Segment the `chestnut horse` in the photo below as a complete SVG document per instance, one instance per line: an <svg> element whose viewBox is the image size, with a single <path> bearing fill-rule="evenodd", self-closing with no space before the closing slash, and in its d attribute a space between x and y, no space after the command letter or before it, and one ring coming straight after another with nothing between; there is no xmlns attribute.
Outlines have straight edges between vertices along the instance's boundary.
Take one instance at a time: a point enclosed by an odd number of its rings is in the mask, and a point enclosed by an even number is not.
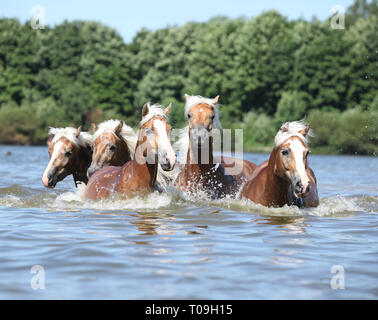
<svg viewBox="0 0 378 320"><path fill-rule="evenodd" d="M153 191L156 180L159 163L164 171L171 171L175 165L176 157L168 137L170 132L171 128L167 120L171 105L163 110L159 105L144 104L142 112L142 118L135 152L135 156L133 160L129 161L121 167L110 166L99 170L90 178L84 194L84 199L91 199L95 200L109 197L113 193L118 193L130 196L136 193Z"/></svg>
<svg viewBox="0 0 378 320"><path fill-rule="evenodd" d="M254 202L269 207L281 207L285 205L296 205L300 207L316 207L319 203L316 178L313 171L308 165L309 148L308 147L307 136L311 136L310 126L301 121L288 122L284 123L276 135L274 148L268 161L258 166L250 179L245 184L241 193L242 197L248 198Z"/></svg>
<svg viewBox="0 0 378 320"><path fill-rule="evenodd" d="M117 120L109 120L102 123L97 127L93 122L91 127L94 129L93 142L93 151L92 162L87 172L89 178L98 170L107 166L120 166L133 159L138 136L131 127L127 126L123 121ZM159 163L156 181L157 189L161 190L170 184L173 178L173 173L170 171L164 171Z"/></svg>
<svg viewBox="0 0 378 320"><path fill-rule="evenodd" d="M87 172L89 178L98 170L109 165L114 166L120 166L133 159L137 138L137 136L132 128L126 125L123 121L115 120L109 120L102 123L98 126L92 123L92 128L94 129L93 140L93 151L92 162Z"/></svg>
<svg viewBox="0 0 378 320"><path fill-rule="evenodd" d="M77 129L69 127L65 128L50 128L49 133L50 137L47 142L50 159L42 177L42 181L45 187L54 188L58 182L62 180L67 176L72 174L76 187L78 181L88 183L87 170L91 162L92 152L92 139L90 134L86 132L81 132L81 126Z"/></svg>
<svg viewBox="0 0 378 320"><path fill-rule="evenodd" d="M178 143L179 152L186 154L186 160L175 180L174 185L177 189L192 193L197 193L203 191L212 198L220 198L229 195L235 195L243 179L252 174L256 166L252 162L223 157L218 158L213 155L213 139L212 132L213 128L220 129L219 113L217 107L219 96L212 99L195 96L185 95L186 100L185 113L190 125L184 129L184 134ZM238 175L228 174L228 170L237 165L240 169Z"/></svg>

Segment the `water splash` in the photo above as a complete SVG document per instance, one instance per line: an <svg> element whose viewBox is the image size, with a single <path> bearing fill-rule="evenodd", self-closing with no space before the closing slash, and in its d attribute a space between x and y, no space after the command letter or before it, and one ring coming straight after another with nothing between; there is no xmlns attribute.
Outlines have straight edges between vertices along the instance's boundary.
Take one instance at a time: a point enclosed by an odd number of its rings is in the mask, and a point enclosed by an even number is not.
<svg viewBox="0 0 378 320"><path fill-rule="evenodd" d="M238 200L227 198L220 200L213 201L211 205L217 205L221 207L235 211L249 212L269 216L307 216L305 215L314 216L339 216L355 214L359 212L366 211L366 208L361 207L357 202L362 198L360 197L352 197L332 196L334 197L320 199L320 203L318 207L314 208L299 208L295 206L290 206L286 205L280 208L271 208L260 205L246 199ZM369 197L375 199L376 207L378 210L378 197ZM372 209L371 212L375 212Z"/></svg>
<svg viewBox="0 0 378 320"><path fill-rule="evenodd" d="M86 186L82 184L75 191L65 191L61 192L54 190L49 190L28 188L15 185L5 188L0 188L0 206L7 207L36 208L41 208L51 211L103 210L110 211L114 210L141 211L150 211L164 209L172 210L190 207L216 207L237 212L248 212L261 215L272 216L336 216L353 215L365 211L373 213L378 213L378 196L356 196L352 197L334 196L320 199L320 205L316 208L307 208L303 209L293 206L285 206L281 208L268 208L245 199L238 200L227 197L223 199L215 200L208 200L205 194L201 195L191 196L190 194L181 192L171 187L166 188L166 192L160 193L156 191L152 193L128 198L119 195L115 195L107 199L95 201L89 200L83 200L83 194Z"/></svg>

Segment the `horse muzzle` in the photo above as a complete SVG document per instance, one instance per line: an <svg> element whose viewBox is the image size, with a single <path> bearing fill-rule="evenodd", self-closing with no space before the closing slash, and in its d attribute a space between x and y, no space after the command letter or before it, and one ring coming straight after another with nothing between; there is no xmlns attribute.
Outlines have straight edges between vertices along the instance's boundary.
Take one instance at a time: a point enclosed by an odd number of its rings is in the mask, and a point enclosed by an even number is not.
<svg viewBox="0 0 378 320"><path fill-rule="evenodd" d="M307 195L310 189L310 185L308 181L306 185L305 185L300 181L302 180L296 180L293 185L294 196L297 198L305 198Z"/></svg>
<svg viewBox="0 0 378 320"><path fill-rule="evenodd" d="M48 173L43 175L42 180L43 183L45 187L54 189L53 188L56 186L58 180L57 178L57 174L54 172L49 171Z"/></svg>
<svg viewBox="0 0 378 320"><path fill-rule="evenodd" d="M170 157L169 158L166 154L162 156L159 153L159 161L161 168L165 171L169 171L173 170L176 162L176 156L174 155Z"/></svg>

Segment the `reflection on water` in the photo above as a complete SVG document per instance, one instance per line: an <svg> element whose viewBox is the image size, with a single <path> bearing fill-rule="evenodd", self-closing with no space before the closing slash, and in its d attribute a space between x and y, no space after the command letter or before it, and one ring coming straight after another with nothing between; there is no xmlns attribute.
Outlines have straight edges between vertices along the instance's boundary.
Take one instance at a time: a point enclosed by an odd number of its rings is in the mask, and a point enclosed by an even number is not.
<svg viewBox="0 0 378 320"><path fill-rule="evenodd" d="M83 185L76 191L70 178L53 190L46 190L39 181L48 157L45 148L27 147L7 147L13 154L6 158L0 157L0 251L0 298L57 299L79 298L100 299L106 298L147 299L159 298L172 299L210 298L215 299L342 299L347 298L374 299L378 297L377 275L378 250L378 214L377 159L367 157L337 157L311 156L311 165L318 176L321 205L314 209L299 209L294 207L266 208L244 200L225 199L212 201L193 199L172 190L163 194L158 193L129 199L118 197L100 201L82 201ZM30 289L30 268L38 263L46 269L46 289L38 291ZM343 265L346 275L346 290L334 290L330 289L331 269L335 265ZM247 157L254 162L262 162L267 156L251 154Z"/></svg>
<svg viewBox="0 0 378 320"><path fill-rule="evenodd" d="M262 221L256 223L264 223L274 225L275 225L279 228L277 230L281 232L285 232L291 234L306 233L306 227L308 227L305 223L305 218L301 217L293 217L275 216L271 216L273 217L268 217Z"/></svg>

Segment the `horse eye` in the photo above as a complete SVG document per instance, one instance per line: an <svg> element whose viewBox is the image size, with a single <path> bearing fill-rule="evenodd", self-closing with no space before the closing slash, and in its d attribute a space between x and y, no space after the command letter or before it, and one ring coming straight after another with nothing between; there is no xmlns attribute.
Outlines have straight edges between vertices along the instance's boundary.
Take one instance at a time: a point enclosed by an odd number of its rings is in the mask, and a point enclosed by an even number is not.
<svg viewBox="0 0 378 320"><path fill-rule="evenodd" d="M116 150L116 146L114 145L112 145L109 147L110 151L114 151L113 152Z"/></svg>
<svg viewBox="0 0 378 320"><path fill-rule="evenodd" d="M281 153L284 157L285 156L289 155L289 150L285 149L286 150L282 150Z"/></svg>
<svg viewBox="0 0 378 320"><path fill-rule="evenodd" d="M66 153L65 151L65 156L68 157L72 156L72 152L71 151L67 151Z"/></svg>

